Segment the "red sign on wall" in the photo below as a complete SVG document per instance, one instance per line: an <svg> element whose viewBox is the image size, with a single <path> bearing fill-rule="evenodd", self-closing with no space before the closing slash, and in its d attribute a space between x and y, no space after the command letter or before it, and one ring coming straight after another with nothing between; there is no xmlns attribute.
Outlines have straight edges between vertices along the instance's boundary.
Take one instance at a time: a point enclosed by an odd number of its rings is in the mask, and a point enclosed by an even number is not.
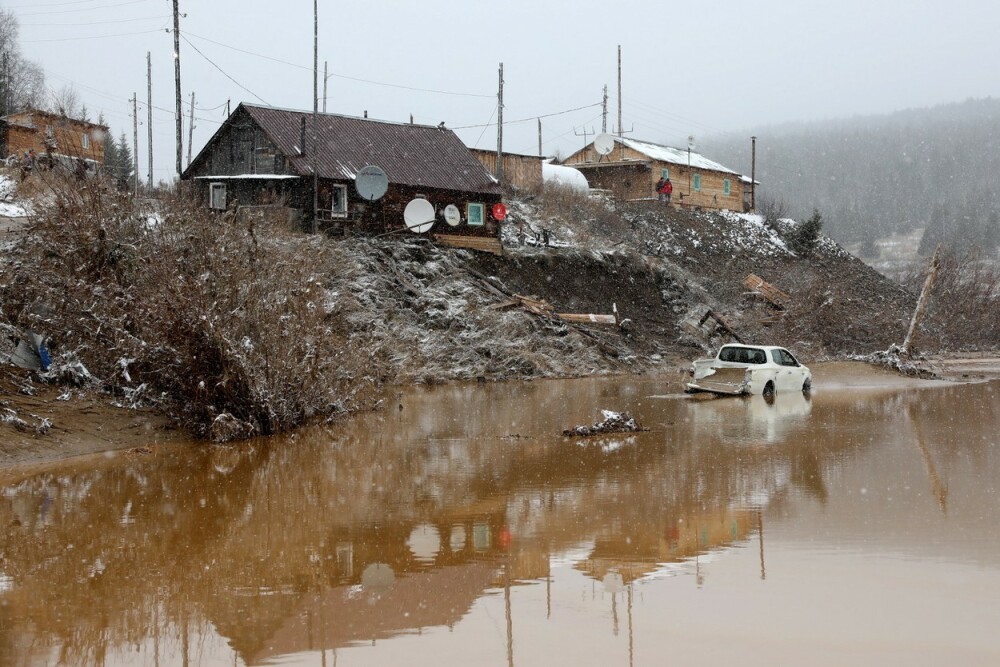
<svg viewBox="0 0 1000 667"><path fill-rule="evenodd" d="M492 208L492 214L494 218L498 221L502 221L505 219L507 212L506 206L502 203L495 203Z"/></svg>

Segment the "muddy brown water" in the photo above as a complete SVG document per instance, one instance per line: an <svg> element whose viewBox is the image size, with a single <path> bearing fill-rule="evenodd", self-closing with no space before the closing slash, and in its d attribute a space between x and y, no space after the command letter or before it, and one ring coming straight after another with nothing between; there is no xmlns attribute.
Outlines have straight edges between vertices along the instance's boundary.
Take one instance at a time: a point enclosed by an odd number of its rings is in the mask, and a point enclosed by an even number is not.
<svg viewBox="0 0 1000 667"><path fill-rule="evenodd" d="M814 396L705 400L665 394L657 379L594 379L408 389L381 412L241 448L185 446L82 460L5 482L0 503L0 665L549 665L1000 664L997 602L1000 598L1000 410L1000 384L887 383L883 377L818 379ZM601 409L630 410L649 432L582 440L561 437L562 429L599 420Z"/></svg>

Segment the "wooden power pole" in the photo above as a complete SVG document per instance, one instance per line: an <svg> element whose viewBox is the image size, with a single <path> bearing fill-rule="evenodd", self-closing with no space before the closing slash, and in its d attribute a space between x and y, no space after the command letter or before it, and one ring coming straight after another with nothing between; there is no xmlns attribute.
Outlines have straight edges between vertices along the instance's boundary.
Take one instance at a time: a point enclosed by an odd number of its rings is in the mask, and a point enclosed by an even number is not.
<svg viewBox="0 0 1000 667"><path fill-rule="evenodd" d="M913 339L922 319L928 303L932 289L940 267L940 257L941 245L939 242L932 259L929 272L921 292L905 339L900 354L904 357L910 357L912 350Z"/></svg>
<svg viewBox="0 0 1000 667"><path fill-rule="evenodd" d="M504 84L503 71L503 64L502 61L499 65L498 109L498 126L497 153L496 172L498 181L501 187L503 186L503 89Z"/></svg>
<svg viewBox="0 0 1000 667"><path fill-rule="evenodd" d="M147 51L147 105L148 147L148 165L147 186L151 191L153 187L153 147L152 108L152 101L151 52Z"/></svg>
<svg viewBox="0 0 1000 667"><path fill-rule="evenodd" d="M176 154L176 171L179 177L182 172L182 108L181 85L181 71L179 45L180 36L179 29L179 0L172 0L173 10L174 61L175 67L175 98Z"/></svg>
<svg viewBox="0 0 1000 667"><path fill-rule="evenodd" d="M195 98L195 92L192 90L191 97L191 105L189 123L188 154L187 152L187 165L189 168L192 158L192 150L193 138L194 120Z"/></svg>
<svg viewBox="0 0 1000 667"><path fill-rule="evenodd" d="M139 178L138 173L139 164L138 157L138 127L137 104L137 93L134 92L132 100L133 114L133 128L134 132L133 143L133 165L134 197L138 197Z"/></svg>
<svg viewBox="0 0 1000 667"><path fill-rule="evenodd" d="M751 195L750 206L751 212L756 212L755 201L755 191L756 179L755 175L756 155L756 136L751 136L752 144L752 156L751 179Z"/></svg>

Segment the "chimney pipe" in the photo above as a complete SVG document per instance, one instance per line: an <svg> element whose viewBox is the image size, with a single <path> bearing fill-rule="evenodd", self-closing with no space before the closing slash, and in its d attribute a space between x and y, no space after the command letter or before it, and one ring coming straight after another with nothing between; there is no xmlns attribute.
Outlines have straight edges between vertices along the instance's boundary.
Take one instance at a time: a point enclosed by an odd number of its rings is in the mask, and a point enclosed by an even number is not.
<svg viewBox="0 0 1000 667"><path fill-rule="evenodd" d="M299 155L305 155L306 129L306 118L303 116L301 119L300 132Z"/></svg>

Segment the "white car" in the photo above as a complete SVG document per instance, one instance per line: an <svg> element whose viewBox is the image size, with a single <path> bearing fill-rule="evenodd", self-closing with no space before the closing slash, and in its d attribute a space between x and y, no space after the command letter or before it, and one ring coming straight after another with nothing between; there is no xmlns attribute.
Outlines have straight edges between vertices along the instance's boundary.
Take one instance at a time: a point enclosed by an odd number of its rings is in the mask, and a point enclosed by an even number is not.
<svg viewBox="0 0 1000 667"><path fill-rule="evenodd" d="M690 372L692 380L685 385L687 393L706 392L729 395L743 395L747 394L773 396L777 393L794 391L808 394L811 389L812 376L809 368L799 363L787 349L781 347L734 344L722 345L715 358L694 361Z"/></svg>

